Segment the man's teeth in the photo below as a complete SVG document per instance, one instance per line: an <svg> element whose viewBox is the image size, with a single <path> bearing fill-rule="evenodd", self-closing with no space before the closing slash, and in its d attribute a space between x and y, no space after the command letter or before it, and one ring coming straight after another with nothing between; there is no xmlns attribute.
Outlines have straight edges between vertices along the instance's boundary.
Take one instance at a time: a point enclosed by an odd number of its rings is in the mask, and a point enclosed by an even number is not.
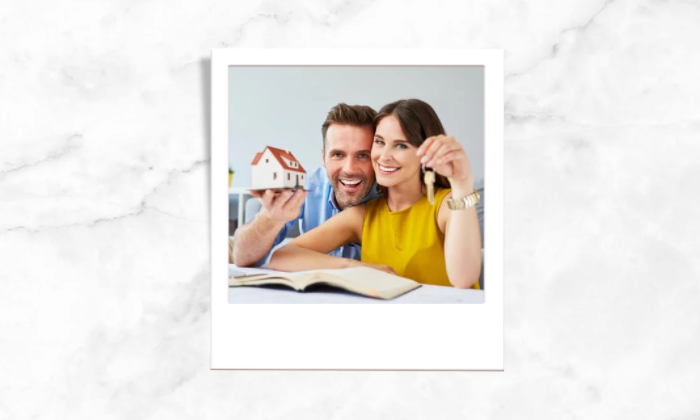
<svg viewBox="0 0 700 420"><path fill-rule="evenodd" d="M362 181L360 180L339 180L345 185L356 185L360 183Z"/></svg>
<svg viewBox="0 0 700 420"><path fill-rule="evenodd" d="M400 168L393 168L385 167L381 165L379 165L379 166L382 171L389 172L393 172L399 169Z"/></svg>

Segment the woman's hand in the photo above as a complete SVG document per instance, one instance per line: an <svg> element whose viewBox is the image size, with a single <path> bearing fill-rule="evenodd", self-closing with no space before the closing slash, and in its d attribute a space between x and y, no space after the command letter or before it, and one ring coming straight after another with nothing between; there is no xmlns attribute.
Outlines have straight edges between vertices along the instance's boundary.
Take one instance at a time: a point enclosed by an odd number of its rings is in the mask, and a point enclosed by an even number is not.
<svg viewBox="0 0 700 420"><path fill-rule="evenodd" d="M354 260L350 260L352 261L351 266L354 267L365 267L375 269L390 274L397 275L397 273L390 267L391 266L366 263Z"/></svg>
<svg viewBox="0 0 700 420"><path fill-rule="evenodd" d="M461 144L453 136L439 135L430 137L417 149L417 154L421 159L421 163L428 167L432 168L437 174L447 177L453 187L458 186L465 186L473 184L472 173L468 158Z"/></svg>

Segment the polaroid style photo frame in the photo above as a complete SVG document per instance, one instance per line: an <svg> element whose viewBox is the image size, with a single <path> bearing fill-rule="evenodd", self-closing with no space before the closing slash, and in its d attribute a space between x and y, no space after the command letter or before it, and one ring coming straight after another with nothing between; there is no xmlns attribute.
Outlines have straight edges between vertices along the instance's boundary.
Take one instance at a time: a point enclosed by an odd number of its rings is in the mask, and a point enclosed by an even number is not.
<svg viewBox="0 0 700 420"><path fill-rule="evenodd" d="M385 370L503 370L503 50L256 50L213 49L212 54L212 85L211 194L212 200L211 369ZM300 146L293 151L297 158L310 148L318 151L318 158L307 157L303 162L306 167L321 163L321 140L320 127L326 115L317 109L319 101L328 103L325 112L336 103L367 104L379 109L383 104L410 97L442 103L437 115L457 122L472 112L483 116L483 161L471 168L480 172L487 197L484 203L483 265L486 281L483 304L404 304L400 305L340 304L230 304L228 295L229 187L224 176L232 159L238 162L253 161L250 150L264 149L279 138L239 138L237 114L231 104L254 102L263 107L262 111L246 117L246 123L259 125L262 133L269 124L312 124L319 127L311 138L283 139ZM293 76L302 79L307 72L315 78L306 91L257 82L254 89L246 78ZM483 72L482 92L458 88L460 69ZM275 102L276 95L285 95L294 94L294 106L282 112L272 106L267 113L263 101ZM475 111L459 107L459 94L483 96L482 108ZM444 86L441 69L456 81L457 96L441 101L450 89ZM245 184L248 167L239 163L234 175ZM344 80L358 84L350 91L341 89ZM450 125L443 120L448 135L453 135Z"/></svg>

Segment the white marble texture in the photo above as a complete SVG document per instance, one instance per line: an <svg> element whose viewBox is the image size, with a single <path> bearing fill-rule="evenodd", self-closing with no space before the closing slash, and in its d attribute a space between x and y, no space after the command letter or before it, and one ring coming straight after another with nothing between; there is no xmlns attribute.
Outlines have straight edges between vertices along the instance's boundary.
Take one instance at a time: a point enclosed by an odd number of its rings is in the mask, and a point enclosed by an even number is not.
<svg viewBox="0 0 700 420"><path fill-rule="evenodd" d="M562 418L700 419L700 86L700 4L697 0L521 1L332 1L167 2L1 1L0 8L0 419L212 419ZM409 47L502 48L506 50L505 203L505 372L429 372L209 371L209 48L222 47Z"/></svg>

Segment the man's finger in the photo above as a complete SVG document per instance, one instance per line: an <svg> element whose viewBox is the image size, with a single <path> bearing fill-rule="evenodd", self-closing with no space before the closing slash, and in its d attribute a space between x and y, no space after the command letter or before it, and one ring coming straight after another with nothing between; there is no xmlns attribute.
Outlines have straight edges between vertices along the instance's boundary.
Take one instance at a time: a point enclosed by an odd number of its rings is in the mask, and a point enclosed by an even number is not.
<svg viewBox="0 0 700 420"><path fill-rule="evenodd" d="M277 200L278 193L277 193L273 190L269 189L264 191L264 193L261 198L261 203L262 201L263 206L269 209L272 208Z"/></svg>
<svg viewBox="0 0 700 420"><path fill-rule="evenodd" d="M297 190L288 201L284 204L283 208L286 210L299 207L306 197L307 193L305 191L301 190Z"/></svg>
<svg viewBox="0 0 700 420"><path fill-rule="evenodd" d="M280 207L285 205L287 201L291 198L293 194L290 189L286 189L277 193L276 197L275 204L279 205Z"/></svg>
<svg viewBox="0 0 700 420"><path fill-rule="evenodd" d="M266 189L268 190L265 190L263 195L265 199L272 200L276 194L274 190L270 189Z"/></svg>

